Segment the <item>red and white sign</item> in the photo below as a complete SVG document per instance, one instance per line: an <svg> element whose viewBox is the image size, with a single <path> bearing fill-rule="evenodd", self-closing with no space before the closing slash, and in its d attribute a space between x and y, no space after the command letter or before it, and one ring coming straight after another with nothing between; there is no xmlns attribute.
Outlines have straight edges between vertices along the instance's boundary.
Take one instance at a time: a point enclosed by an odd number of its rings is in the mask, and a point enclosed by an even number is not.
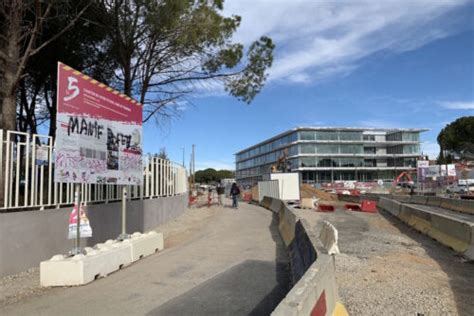
<svg viewBox="0 0 474 316"><path fill-rule="evenodd" d="M85 210L84 211L84 206L81 206L80 211L80 237L83 238L87 238L92 237L92 229L90 225L90 223ZM77 236L77 206L74 206L74 207L70 215L69 222L68 240L69 239L75 239Z"/></svg>
<svg viewBox="0 0 474 316"><path fill-rule="evenodd" d="M57 120L55 166L55 182L96 183L107 183L141 185L143 180L142 157L142 106L138 102L62 63L58 63L57 102Z"/></svg>

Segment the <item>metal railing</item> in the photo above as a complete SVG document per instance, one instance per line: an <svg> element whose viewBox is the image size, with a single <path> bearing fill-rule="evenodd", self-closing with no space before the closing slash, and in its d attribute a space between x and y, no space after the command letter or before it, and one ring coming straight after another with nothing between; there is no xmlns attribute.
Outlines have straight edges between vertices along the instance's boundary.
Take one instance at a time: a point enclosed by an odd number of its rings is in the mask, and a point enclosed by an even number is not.
<svg viewBox="0 0 474 316"><path fill-rule="evenodd" d="M3 192L0 198L0 210L41 209L71 205L74 200L74 183L54 183L54 146L52 137L43 135L11 131L0 130L0 180L3 184ZM187 177L185 168L181 165L158 157L143 157L143 185L127 185L128 199L149 199L187 193ZM81 199L85 204L98 203L106 203L121 200L122 196L122 185L110 184L81 184Z"/></svg>

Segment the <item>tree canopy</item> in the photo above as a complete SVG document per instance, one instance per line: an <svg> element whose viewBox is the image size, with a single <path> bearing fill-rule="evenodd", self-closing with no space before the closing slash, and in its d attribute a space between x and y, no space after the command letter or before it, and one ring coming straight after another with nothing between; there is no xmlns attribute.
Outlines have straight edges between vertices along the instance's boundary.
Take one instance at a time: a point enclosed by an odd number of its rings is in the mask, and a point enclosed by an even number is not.
<svg viewBox="0 0 474 316"><path fill-rule="evenodd" d="M234 173L233 171L225 170L216 170L212 168L209 168L204 170L200 170L195 173L195 181L199 183L208 183L217 182L223 179L235 178L234 177Z"/></svg>
<svg viewBox="0 0 474 316"><path fill-rule="evenodd" d="M441 163L450 162L451 158L454 154L464 158L474 159L474 116L465 116L455 120L442 129L437 138L438 143L440 147L440 154L438 159Z"/></svg>
<svg viewBox="0 0 474 316"><path fill-rule="evenodd" d="M0 84L0 100L4 116L0 127L34 132L38 124L51 120L49 135L54 136L56 111L55 97L56 81L55 63L59 60L111 86L144 104L144 122L166 118L176 115L176 106L190 96L204 89L222 89L243 102L250 103L265 85L268 68L272 65L274 44L270 38L263 36L247 47L232 41L233 36L242 20L238 15L224 16L223 12L224 0L57 0L45 2L12 0L11 4L4 0L0 6L0 78L9 79Z"/></svg>

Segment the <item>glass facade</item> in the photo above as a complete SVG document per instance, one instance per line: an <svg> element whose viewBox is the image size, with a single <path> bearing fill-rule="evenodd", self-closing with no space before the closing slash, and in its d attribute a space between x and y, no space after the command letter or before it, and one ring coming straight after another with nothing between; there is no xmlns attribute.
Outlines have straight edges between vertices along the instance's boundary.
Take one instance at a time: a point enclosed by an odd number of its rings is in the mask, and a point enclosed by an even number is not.
<svg viewBox="0 0 474 316"><path fill-rule="evenodd" d="M297 159L296 160L298 166L302 168L315 167L362 167L364 163L364 158L330 158L308 157L302 157Z"/></svg>
<svg viewBox="0 0 474 316"><path fill-rule="evenodd" d="M420 148L418 144L414 145L410 145L399 145L395 146L387 147L387 154L411 154L418 155L420 151Z"/></svg>
<svg viewBox="0 0 474 316"><path fill-rule="evenodd" d="M346 141L344 140L351 141L362 141L362 132L342 131L298 131L298 139L305 141Z"/></svg>
<svg viewBox="0 0 474 316"><path fill-rule="evenodd" d="M365 179L385 179L391 178L393 173L399 174L400 170L416 167L416 160L420 153L419 132L415 131L406 131L374 130L373 134L367 131L354 129L322 129L324 130L299 129L287 133L282 136L263 143L241 152L236 155L236 179L244 179L261 180L262 175L270 173L272 165L275 165L279 158L286 154L292 170L301 172L304 180L305 176L310 181L321 181L342 179L346 180Z"/></svg>
<svg viewBox="0 0 474 316"><path fill-rule="evenodd" d="M419 142L419 132L395 132L397 133L393 133L387 134L387 138L386 136L387 141L402 141Z"/></svg>
<svg viewBox="0 0 474 316"><path fill-rule="evenodd" d="M362 145L340 144L298 144L298 153L303 154L363 154L364 150Z"/></svg>
<svg viewBox="0 0 474 316"><path fill-rule="evenodd" d="M297 133L295 132L277 139L267 143L261 145L239 154L236 156L236 160L239 161L252 157L266 153L279 148L290 143L297 141Z"/></svg>

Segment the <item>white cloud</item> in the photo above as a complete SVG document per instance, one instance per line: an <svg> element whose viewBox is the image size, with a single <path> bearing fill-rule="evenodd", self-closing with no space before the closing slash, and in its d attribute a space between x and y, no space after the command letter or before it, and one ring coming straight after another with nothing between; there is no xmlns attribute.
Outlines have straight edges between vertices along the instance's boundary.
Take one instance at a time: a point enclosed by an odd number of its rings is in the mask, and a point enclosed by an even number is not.
<svg viewBox="0 0 474 316"><path fill-rule="evenodd" d="M474 101L460 102L449 101L445 102L440 102L440 104L443 108L455 110L474 110Z"/></svg>
<svg viewBox="0 0 474 316"><path fill-rule="evenodd" d="M289 76L288 75L288 80L295 83L309 83L311 80L310 76L308 74L304 73L297 73Z"/></svg>
<svg viewBox="0 0 474 316"><path fill-rule="evenodd" d="M385 51L397 53L415 49L437 39L450 35L459 26L455 23L463 23L446 17L448 13L465 5L469 0L391 0L385 1L371 0L338 1L264 0L234 0L225 2L225 15L236 14L242 16L242 22L234 40L248 44L262 35L270 35L277 45L274 64L270 72L269 80L282 80L299 83L307 83L312 79L316 81L336 76L348 74L356 68L360 60L380 51Z"/></svg>
<svg viewBox="0 0 474 316"><path fill-rule="evenodd" d="M395 122L387 120L381 119L377 119L367 118L366 120L362 120L356 123L357 128L358 127L377 128L400 128L404 126L405 125L401 122Z"/></svg>
<svg viewBox="0 0 474 316"><path fill-rule="evenodd" d="M201 170L207 169L208 168L212 168L218 170L223 170L221 169L228 170L235 170L235 164L231 162L222 160L212 160L208 161L200 161L196 162L196 171Z"/></svg>
<svg viewBox="0 0 474 316"><path fill-rule="evenodd" d="M439 154L440 150L440 149L439 145L435 142L430 141L426 141L421 143L421 151L422 151L424 155L428 155L430 159L436 159Z"/></svg>

